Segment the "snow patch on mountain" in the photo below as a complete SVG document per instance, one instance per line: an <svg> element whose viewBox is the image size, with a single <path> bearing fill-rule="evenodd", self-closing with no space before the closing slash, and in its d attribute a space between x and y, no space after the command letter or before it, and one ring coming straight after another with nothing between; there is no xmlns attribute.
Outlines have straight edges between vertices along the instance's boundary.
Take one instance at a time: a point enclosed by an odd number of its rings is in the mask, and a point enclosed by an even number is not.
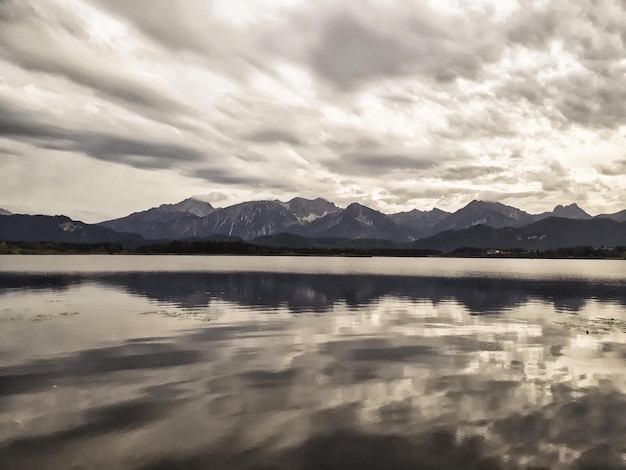
<svg viewBox="0 0 626 470"><path fill-rule="evenodd" d="M323 213L319 214L313 213L313 212L304 217L298 217L296 216L300 224L304 224L312 222L327 215L328 215L329 211L324 211Z"/></svg>
<svg viewBox="0 0 626 470"><path fill-rule="evenodd" d="M361 213L354 219L361 223L365 225L370 227L373 226L373 221L368 217L362 213Z"/></svg>
<svg viewBox="0 0 626 470"><path fill-rule="evenodd" d="M59 224L59 226L62 230L64 232L68 232L70 233L75 232L80 230L82 226L77 224L72 221L68 222L67 222Z"/></svg>

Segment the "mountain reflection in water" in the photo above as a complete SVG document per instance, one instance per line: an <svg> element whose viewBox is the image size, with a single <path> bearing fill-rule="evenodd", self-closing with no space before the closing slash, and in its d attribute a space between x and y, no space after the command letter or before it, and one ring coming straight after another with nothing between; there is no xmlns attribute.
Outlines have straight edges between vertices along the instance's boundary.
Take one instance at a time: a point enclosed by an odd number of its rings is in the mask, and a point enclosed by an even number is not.
<svg viewBox="0 0 626 470"><path fill-rule="evenodd" d="M540 279L521 276L414 276L247 272L172 272L0 273L0 467L14 469L104 468L109 469L223 469L588 468L626 468L626 279Z"/></svg>

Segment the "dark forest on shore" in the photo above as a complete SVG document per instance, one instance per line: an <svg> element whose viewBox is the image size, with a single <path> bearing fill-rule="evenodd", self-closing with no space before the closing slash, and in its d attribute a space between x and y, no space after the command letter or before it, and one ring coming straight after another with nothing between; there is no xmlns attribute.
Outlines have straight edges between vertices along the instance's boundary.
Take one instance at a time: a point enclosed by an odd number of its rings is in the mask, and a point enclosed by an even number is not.
<svg viewBox="0 0 626 470"><path fill-rule="evenodd" d="M586 246L562 248L546 250L525 250L521 249L501 250L465 247L446 252L437 250L406 248L361 248L339 247L321 248L317 247L303 248L258 245L241 241L173 241L168 243L160 243L141 246L135 249L128 249L117 243L105 243L87 244L40 242L0 242L0 254L132 254L143 255L160 254L183 255L277 255L326 256L370 256L393 257L420 257L431 256L471 258L476 257L498 258L591 259L626 259L626 247L600 247Z"/></svg>

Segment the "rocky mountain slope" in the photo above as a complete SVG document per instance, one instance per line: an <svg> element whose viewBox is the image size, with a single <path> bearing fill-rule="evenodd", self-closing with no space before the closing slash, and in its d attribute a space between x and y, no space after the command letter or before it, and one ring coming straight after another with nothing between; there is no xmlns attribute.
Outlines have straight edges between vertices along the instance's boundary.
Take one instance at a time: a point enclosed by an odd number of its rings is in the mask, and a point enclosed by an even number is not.
<svg viewBox="0 0 626 470"><path fill-rule="evenodd" d="M183 212L195 215L201 217L203 217L219 209L214 208L210 203L193 198L189 198L175 204L163 204L157 208L165 212Z"/></svg>
<svg viewBox="0 0 626 470"><path fill-rule="evenodd" d="M474 200L432 227L430 233L437 233L449 230L461 230L476 225L487 225L494 228L509 227L518 227L531 223L535 221L534 217L526 212L519 209L496 202L491 202Z"/></svg>
<svg viewBox="0 0 626 470"><path fill-rule="evenodd" d="M120 232L136 233L148 239L179 238L192 237L196 235L196 226L200 223L200 219L216 210L211 204L191 198L175 204L163 204L158 207L152 208L145 211L137 212L125 217L103 222L98 225Z"/></svg>
<svg viewBox="0 0 626 470"><path fill-rule="evenodd" d="M416 209L406 212L401 212L388 215L399 227L403 229L412 237L417 239L430 235L433 227L444 220L451 215L451 213L435 208L429 211L421 211Z"/></svg>
<svg viewBox="0 0 626 470"><path fill-rule="evenodd" d="M123 218L103 222L99 225L117 230L138 233L149 239L204 237L217 234L240 237L247 240L260 236L283 232L309 223L339 210L334 204L320 198L313 200L295 198L287 202L274 201L250 201L215 210L209 203L189 199L177 204L164 205L141 212L135 213Z"/></svg>
<svg viewBox="0 0 626 470"><path fill-rule="evenodd" d="M308 237L321 238L319 237L358 239L382 239L397 242L409 242L412 238L392 220L389 216L354 202L343 210L327 215L300 228L299 233Z"/></svg>

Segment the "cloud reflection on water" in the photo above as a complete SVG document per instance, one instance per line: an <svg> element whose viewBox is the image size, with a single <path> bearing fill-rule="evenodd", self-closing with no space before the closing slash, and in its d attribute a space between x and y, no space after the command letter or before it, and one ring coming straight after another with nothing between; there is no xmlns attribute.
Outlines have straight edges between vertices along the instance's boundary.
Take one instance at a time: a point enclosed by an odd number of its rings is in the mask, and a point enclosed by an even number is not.
<svg viewBox="0 0 626 470"><path fill-rule="evenodd" d="M581 322L604 316L625 320L626 292L619 282L548 281L501 278L465 278L259 273L174 273L170 272L63 276L22 274L0 275L0 298L8 299L40 293L30 315L52 308L42 302L59 297L75 302L86 293L103 303L114 294L134 305L110 320L133 315L146 332L111 328L110 345L98 344L35 358L25 358L0 367L0 415L5 425L0 428L0 460L13 468L207 468L312 468L556 468L624 468L626 425L626 333L616 328L587 333L565 323L574 317ZM87 336L92 319L84 312L74 317L55 317L47 323L15 322L12 334L28 336L35 329L51 332L61 344L73 329ZM155 324L172 325L175 320L183 330L152 333ZM136 305L169 315L140 316ZM209 322L190 322L189 316L205 316Z"/></svg>

